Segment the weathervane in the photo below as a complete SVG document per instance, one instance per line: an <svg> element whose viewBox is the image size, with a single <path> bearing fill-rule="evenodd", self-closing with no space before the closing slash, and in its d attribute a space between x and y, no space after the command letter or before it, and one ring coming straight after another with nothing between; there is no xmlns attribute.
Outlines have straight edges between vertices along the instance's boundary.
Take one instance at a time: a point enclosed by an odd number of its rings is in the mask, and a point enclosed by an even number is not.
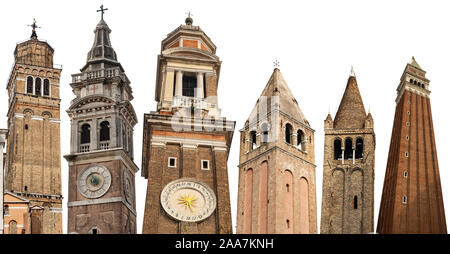
<svg viewBox="0 0 450 254"><path fill-rule="evenodd" d="M355 77L356 77L355 74L353 66L351 66L351 69L350 76Z"/></svg>
<svg viewBox="0 0 450 254"><path fill-rule="evenodd" d="M280 67L280 62L276 59L273 63L274 67L276 68Z"/></svg>
<svg viewBox="0 0 450 254"><path fill-rule="evenodd" d="M100 10L97 10L97 12L101 12L101 20L103 20L103 16L106 10L107 12L108 8L104 8L102 4L100 7Z"/></svg>
<svg viewBox="0 0 450 254"><path fill-rule="evenodd" d="M31 38L37 38L36 29L38 28L42 28L39 26L37 26L35 18L33 18L33 23L31 25L27 25L31 27L32 27L32 33Z"/></svg>

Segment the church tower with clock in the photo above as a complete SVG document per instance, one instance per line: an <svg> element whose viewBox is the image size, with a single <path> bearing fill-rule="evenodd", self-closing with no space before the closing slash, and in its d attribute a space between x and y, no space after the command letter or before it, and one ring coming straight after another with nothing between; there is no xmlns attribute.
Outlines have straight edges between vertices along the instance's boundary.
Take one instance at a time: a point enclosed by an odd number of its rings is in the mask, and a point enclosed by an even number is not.
<svg viewBox="0 0 450 254"><path fill-rule="evenodd" d="M119 234L136 234L135 175L138 169L133 160L133 129L137 121L135 112L130 102L133 98L130 82L112 47L109 35L111 31L103 18L103 13L106 9L101 6L102 17L95 29L95 39L92 49L88 52L87 61L79 74L73 74L71 86L76 98L72 100L67 112L71 120L71 141L70 154L64 156L68 162L69 166L68 229L68 233L95 234L114 233Z"/></svg>
<svg viewBox="0 0 450 254"><path fill-rule="evenodd" d="M185 25L181 25L173 31L162 41L161 52L158 57L155 99L158 103L156 111L144 115L142 170L142 176L148 180L143 227L143 233L154 233L187 234L191 233L222 234L232 234L232 227L227 162L235 125L235 121L228 121L222 116L218 106L217 93L221 62L216 54L216 47L208 36L197 26L192 25L193 20L189 15Z"/></svg>

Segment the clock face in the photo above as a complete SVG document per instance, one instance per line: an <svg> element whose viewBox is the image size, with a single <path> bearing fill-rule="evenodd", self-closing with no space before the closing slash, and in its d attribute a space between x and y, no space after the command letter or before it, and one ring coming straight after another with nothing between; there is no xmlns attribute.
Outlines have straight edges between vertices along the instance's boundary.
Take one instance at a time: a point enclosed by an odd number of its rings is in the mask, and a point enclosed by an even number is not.
<svg viewBox="0 0 450 254"><path fill-rule="evenodd" d="M78 179L78 190L84 197L92 199L94 198L98 198L104 195L108 190L111 185L111 174L109 170L105 167L101 165L96 165L92 166L88 166L80 175Z"/></svg>
<svg viewBox="0 0 450 254"><path fill-rule="evenodd" d="M187 222L199 222L209 217L214 211L216 207L216 197L212 189L205 184L199 181L190 179L178 179L167 184L161 192L161 205L167 214L176 220Z"/></svg>
<svg viewBox="0 0 450 254"><path fill-rule="evenodd" d="M127 169L124 169L123 174L123 188L125 196L126 201L130 204L132 204L134 200L134 191L132 178L131 173L128 172Z"/></svg>

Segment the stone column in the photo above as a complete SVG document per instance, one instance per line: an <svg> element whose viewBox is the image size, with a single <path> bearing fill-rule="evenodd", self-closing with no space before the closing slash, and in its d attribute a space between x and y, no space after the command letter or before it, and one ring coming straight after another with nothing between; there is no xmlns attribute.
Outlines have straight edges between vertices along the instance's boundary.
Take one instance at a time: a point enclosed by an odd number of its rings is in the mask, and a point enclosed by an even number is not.
<svg viewBox="0 0 450 254"><path fill-rule="evenodd" d="M98 144L98 133L99 131L97 122L98 122L97 118L93 118L92 120L91 127L91 134L90 151L92 151L97 150L99 145Z"/></svg>
<svg viewBox="0 0 450 254"><path fill-rule="evenodd" d="M197 72L197 88L196 93L197 91L196 97L199 98L204 98L203 83L204 85L203 77L203 73L199 72Z"/></svg>
<svg viewBox="0 0 450 254"><path fill-rule="evenodd" d="M180 97L178 96L182 96L182 86L183 72L179 70L177 70L176 73L176 79L175 96Z"/></svg>
<svg viewBox="0 0 450 254"><path fill-rule="evenodd" d="M353 153L352 164L355 164L355 149L353 149Z"/></svg>

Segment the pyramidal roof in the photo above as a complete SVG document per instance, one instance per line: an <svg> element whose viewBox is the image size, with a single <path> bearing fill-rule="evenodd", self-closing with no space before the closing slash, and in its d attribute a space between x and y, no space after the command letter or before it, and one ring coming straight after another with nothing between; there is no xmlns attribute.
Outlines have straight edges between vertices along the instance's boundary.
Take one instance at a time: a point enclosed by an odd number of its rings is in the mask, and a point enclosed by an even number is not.
<svg viewBox="0 0 450 254"><path fill-rule="evenodd" d="M259 99L253 110L250 119L260 109L259 105L264 100L261 98L267 98L267 113L274 109L270 109L271 104L273 96L278 96L278 109L283 112L287 114L296 120L309 125L294 96L289 88L280 71L278 68L275 68L269 80L261 94Z"/></svg>
<svg viewBox="0 0 450 254"><path fill-rule="evenodd" d="M365 120L367 116L357 83L355 75L350 75L348 79L347 85L334 120L334 128L339 129L356 128L364 128Z"/></svg>
<svg viewBox="0 0 450 254"><path fill-rule="evenodd" d="M411 65L421 70L423 69L419 66L419 65L415 59L415 57L413 56L410 62Z"/></svg>

